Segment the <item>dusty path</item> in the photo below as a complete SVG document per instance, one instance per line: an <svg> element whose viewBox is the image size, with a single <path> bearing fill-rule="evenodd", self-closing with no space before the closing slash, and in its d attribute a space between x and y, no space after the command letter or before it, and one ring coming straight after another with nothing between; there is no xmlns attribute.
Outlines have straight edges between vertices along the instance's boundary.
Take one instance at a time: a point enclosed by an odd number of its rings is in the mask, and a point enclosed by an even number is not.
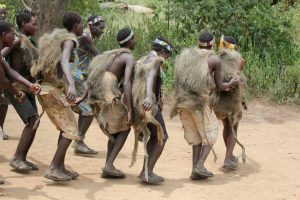
<svg viewBox="0 0 300 200"><path fill-rule="evenodd" d="M239 169L233 172L223 171L221 167L225 151L221 134L215 147L219 158L215 165L211 154L206 165L214 173L216 177L202 181L190 181L189 177L191 169L191 147L186 144L183 138L183 132L179 118L166 122L170 137L163 154L157 165L156 171L166 178L166 182L159 186L149 186L141 185L137 177L142 165L142 150L139 151L138 163L131 168L129 167L133 141L132 133L115 163L127 173L127 178L123 180L108 180L100 178L100 171L104 164L107 138L103 135L94 121L87 135L87 143L92 147L98 150L99 154L92 158L73 155L73 149L69 149L66 159L67 166L81 173L80 179L65 184L52 182L44 178L43 174L52 159L57 141L58 133L52 125L47 117L43 118L35 141L29 154L29 158L39 164L41 170L27 174L20 174L15 172L8 166L8 162L16 147L23 124L12 108L10 108L5 127L12 139L8 141L0 141L0 174L6 179L6 184L0 187L0 199L8 199L41 200L45 199L60 200L66 199L75 200L79 199L110 200L178 199L217 200L237 199L246 200L293 200L300 199L300 109L274 106L261 102L253 101L250 105L250 110L245 113L239 128L239 138L246 145L248 158L247 164L240 164ZM240 149L236 147L236 154L240 153Z"/></svg>

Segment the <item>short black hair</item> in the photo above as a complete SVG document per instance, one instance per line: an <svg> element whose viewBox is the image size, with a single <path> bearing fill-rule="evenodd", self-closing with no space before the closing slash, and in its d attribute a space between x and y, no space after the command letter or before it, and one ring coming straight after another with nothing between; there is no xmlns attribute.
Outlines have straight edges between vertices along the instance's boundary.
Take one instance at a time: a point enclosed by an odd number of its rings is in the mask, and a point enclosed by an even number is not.
<svg viewBox="0 0 300 200"><path fill-rule="evenodd" d="M160 50L164 49L170 52L170 50L169 50L165 47L164 46L154 42L152 44L152 50L156 51L157 52L162 51ZM170 41L170 40L162 36L160 36L156 38L158 39L165 42L171 46L172 49L173 47L173 45Z"/></svg>
<svg viewBox="0 0 300 200"><path fill-rule="evenodd" d="M80 14L78 12L72 11L70 12L68 12L63 15L63 23L64 29L65 27L68 31L72 31L73 27L74 29L75 24L76 24L80 23L82 19Z"/></svg>
<svg viewBox="0 0 300 200"><path fill-rule="evenodd" d="M26 9L24 10L23 10L18 13L17 12L16 18L16 22L18 26L19 29L23 28L22 27L23 22L27 23L31 21L31 18L36 16L37 15L33 12Z"/></svg>
<svg viewBox="0 0 300 200"><path fill-rule="evenodd" d="M223 37L225 41L235 45L236 43L236 41L234 37L230 36L225 36Z"/></svg>
<svg viewBox="0 0 300 200"><path fill-rule="evenodd" d="M88 22L92 21L96 18L100 16L99 15L92 15L88 18ZM92 25L97 25L102 22L104 22L104 20L102 20L100 21L95 24Z"/></svg>
<svg viewBox="0 0 300 200"><path fill-rule="evenodd" d="M202 42L206 43L211 41L215 38L214 37L211 33L207 32L202 32L204 33L201 33L199 37L199 41Z"/></svg>
<svg viewBox="0 0 300 200"><path fill-rule="evenodd" d="M12 31L13 27L11 24L4 20L0 20L0 34Z"/></svg>
<svg viewBox="0 0 300 200"><path fill-rule="evenodd" d="M118 31L117 37L117 41L119 42L125 39L131 34L132 30L128 27L124 28L123 28ZM122 44L119 45L122 47L127 46L127 45L130 40L128 40L128 41Z"/></svg>

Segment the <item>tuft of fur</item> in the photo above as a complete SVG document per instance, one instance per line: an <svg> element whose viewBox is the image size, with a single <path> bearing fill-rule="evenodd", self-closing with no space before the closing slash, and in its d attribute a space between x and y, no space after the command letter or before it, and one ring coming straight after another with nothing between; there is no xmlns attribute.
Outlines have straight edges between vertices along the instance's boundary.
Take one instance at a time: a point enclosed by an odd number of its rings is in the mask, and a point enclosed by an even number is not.
<svg viewBox="0 0 300 200"><path fill-rule="evenodd" d="M209 56L213 54L213 51L204 49L200 49L197 47L191 47L193 48L184 49L179 56L177 56L175 63L175 104L171 111L170 117L172 118L178 114L177 110L180 106L191 110L201 110L208 105L210 105L212 100L214 99L214 92L211 92L214 90L215 86L214 80L209 72L208 62L207 61Z"/></svg>
<svg viewBox="0 0 300 200"><path fill-rule="evenodd" d="M56 29L51 33L46 33L40 38L38 42L39 50L39 57L37 61L33 65L31 69L31 73L32 77L36 78L41 74L43 81L50 83L54 86L58 87L62 87L65 85L62 79L57 78L57 67L61 60L62 52L62 46L64 41L71 40L76 43L76 47L78 47L77 37L72 33L69 32L65 29Z"/></svg>

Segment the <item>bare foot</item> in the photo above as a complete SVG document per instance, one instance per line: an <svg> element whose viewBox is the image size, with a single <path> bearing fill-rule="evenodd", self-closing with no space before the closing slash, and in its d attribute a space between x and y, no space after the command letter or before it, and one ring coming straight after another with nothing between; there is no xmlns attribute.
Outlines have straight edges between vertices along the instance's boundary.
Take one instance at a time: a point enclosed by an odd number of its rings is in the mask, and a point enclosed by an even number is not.
<svg viewBox="0 0 300 200"><path fill-rule="evenodd" d="M50 167L46 172L44 176L49 179L55 181L70 181L72 178L64 173L63 171L58 168L52 168Z"/></svg>
<svg viewBox="0 0 300 200"><path fill-rule="evenodd" d="M33 169L28 165L27 165L26 161L19 160L14 157L10 160L10 166L13 167L16 171L25 172L31 171Z"/></svg>
<svg viewBox="0 0 300 200"><path fill-rule="evenodd" d="M153 185L162 183L163 181L164 183L164 178L153 173L151 173L148 175L148 179L147 181L144 173L141 173L138 177L141 179L142 183Z"/></svg>
<svg viewBox="0 0 300 200"><path fill-rule="evenodd" d="M126 176L122 171L117 169L113 166L105 166L102 171L102 176L100 177L105 178L125 178Z"/></svg>
<svg viewBox="0 0 300 200"><path fill-rule="evenodd" d="M78 173L74 171L70 171L65 168L66 167L62 167L60 168L67 176L71 177L72 181L73 180L79 177L79 174Z"/></svg>
<svg viewBox="0 0 300 200"><path fill-rule="evenodd" d="M228 161L225 161L222 167L223 168L227 169L232 170L236 169L238 167L238 163L234 161L230 160L226 160Z"/></svg>

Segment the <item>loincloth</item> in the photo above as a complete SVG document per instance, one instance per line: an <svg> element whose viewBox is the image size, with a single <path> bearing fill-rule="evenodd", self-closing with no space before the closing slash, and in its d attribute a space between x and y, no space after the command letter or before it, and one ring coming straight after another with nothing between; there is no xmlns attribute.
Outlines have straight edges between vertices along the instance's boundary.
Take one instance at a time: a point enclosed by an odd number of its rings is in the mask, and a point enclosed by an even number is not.
<svg viewBox="0 0 300 200"><path fill-rule="evenodd" d="M103 130L105 134L114 134L123 131L129 130L130 128L126 123L128 120L127 113L128 113L124 103L121 97L121 95L117 96L114 91L117 87L117 79L114 74L105 71L102 81L101 89L103 96L101 96L102 100L92 102L92 109L101 129ZM121 94L120 88L118 89L120 94Z"/></svg>
<svg viewBox="0 0 300 200"><path fill-rule="evenodd" d="M211 144L212 146L216 142L218 134L218 122L214 112L208 106L202 111L190 111L187 109L183 108L179 108L178 110L179 116L182 122L184 131L184 136L188 144L193 145L197 145L201 143L205 145ZM204 123L203 125L203 121L204 119Z"/></svg>
<svg viewBox="0 0 300 200"><path fill-rule="evenodd" d="M73 111L81 115L86 116L93 116L93 113L91 108L87 100L84 100L83 102L78 105L72 107ZM87 89L87 85L85 81L75 79L75 85L76 91L78 96L82 96L86 91Z"/></svg>
<svg viewBox="0 0 300 200"><path fill-rule="evenodd" d="M62 134L63 137L68 139L75 140L79 140L80 138L77 134L78 129L76 120L70 104L66 101L66 96L63 91L50 85L44 84L42 84L42 90L40 94L39 95L39 100L44 110L47 114L51 121Z"/></svg>

